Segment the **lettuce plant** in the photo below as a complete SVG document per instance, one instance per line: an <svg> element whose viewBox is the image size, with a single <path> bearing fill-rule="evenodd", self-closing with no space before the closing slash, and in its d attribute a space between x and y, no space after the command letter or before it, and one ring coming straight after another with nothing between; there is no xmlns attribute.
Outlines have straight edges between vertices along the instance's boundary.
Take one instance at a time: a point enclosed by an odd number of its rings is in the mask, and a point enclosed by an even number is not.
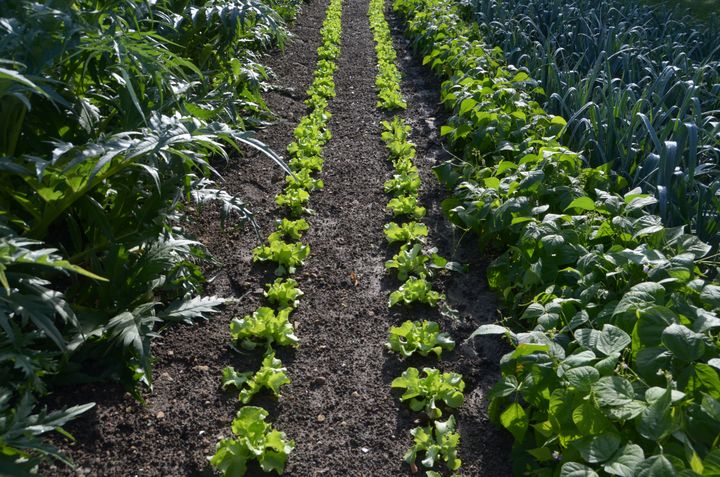
<svg viewBox="0 0 720 477"><path fill-rule="evenodd" d="M418 220L426 215L426 209L418 204L418 197L415 195L406 195L393 198L388 203L387 207L392 211L394 216L399 216L406 215Z"/></svg>
<svg viewBox="0 0 720 477"><path fill-rule="evenodd" d="M240 391L237 399L244 404L248 404L252 397L264 388L268 389L278 398L281 386L291 382L286 373L286 369L282 364L281 360L275 357L275 352L268 352L263 361L261 367L256 373L246 372L239 373L231 366L223 369L223 377L222 388L226 389L231 386Z"/></svg>
<svg viewBox="0 0 720 477"><path fill-rule="evenodd" d="M442 294L433 290L431 284L424 278L410 277L398 290L391 293L389 301L389 306L391 307L399 303L407 305L417 302L427 304L434 307L441 300L446 297Z"/></svg>
<svg viewBox="0 0 720 477"><path fill-rule="evenodd" d="M272 308L261 307L251 315L247 315L241 319L234 318L229 326L232 339L240 344L244 349L254 349L259 345L268 345L277 344L283 346L298 346L298 339L294 333L293 326L288 320L290 308L281 309L276 313Z"/></svg>
<svg viewBox="0 0 720 477"><path fill-rule="evenodd" d="M282 238L287 238L294 241L301 240L303 232L309 229L309 225L305 219L291 220L284 218L277 222L276 231L268 238L269 242L273 240L271 237Z"/></svg>
<svg viewBox="0 0 720 477"><path fill-rule="evenodd" d="M294 309L298 307L299 303L299 298L305 294L297 287L298 284L296 280L290 278L286 279L278 278L271 284L266 284L267 290L265 296L271 304L276 305L278 309L286 309L284 308Z"/></svg>
<svg viewBox="0 0 720 477"><path fill-rule="evenodd" d="M422 278L428 275L426 263L431 259L422 253L422 244L416 243L411 247L407 244L403 245L400 249L398 253L385 263L385 270L397 269L397 276L399 280L404 282L411 276Z"/></svg>
<svg viewBox="0 0 720 477"><path fill-rule="evenodd" d="M437 322L425 321L420 322L407 320L400 327L391 327L389 331L389 336L387 346L390 350L399 354L404 357L409 357L416 353L424 357L433 352L439 359L443 350L452 350L456 345L448 333L440 332L440 328Z"/></svg>
<svg viewBox="0 0 720 477"><path fill-rule="evenodd" d="M421 240L428 235L428 227L424 224L412 221L400 225L395 222L390 222L384 226L384 233L389 244L390 243L399 242L404 243L408 243Z"/></svg>
<svg viewBox="0 0 720 477"><path fill-rule="evenodd" d="M275 472L279 475L283 474L288 456L295 449L295 444L292 440L288 440L285 433L272 429L271 425L265 422L269 412L259 407L251 406L246 406L240 409L232 423L232 432L235 437L222 439L218 442L215 454L209 458L210 464L221 472L225 477L243 477L247 471L247 465L249 461L256 460L264 472Z"/></svg>
<svg viewBox="0 0 720 477"><path fill-rule="evenodd" d="M309 200L309 192L303 189L287 188L284 193L276 196L275 201L278 206L284 206L288 208L291 215L294 216L298 216L307 210L305 207Z"/></svg>
<svg viewBox="0 0 720 477"><path fill-rule="evenodd" d="M450 408L459 408L464 401L464 390L465 384L461 375L453 372L445 373L433 368L423 368L424 377L420 377L418 368L410 367L391 383L392 389L405 389L401 401L409 401L408 406L415 412L424 410L431 419L436 419L442 416L442 410L438 407L442 404Z"/></svg>
<svg viewBox="0 0 720 477"><path fill-rule="evenodd" d="M453 415L447 421L436 421L430 426L414 428L411 433L414 439L413 447L403 457L408 464L414 464L421 454L425 456L421 461L422 466L426 468L433 468L439 462L444 462L449 470L456 471L461 465L461 461L457 456L457 450L461 435L455 431L456 423ZM440 477L439 473L432 471L427 471L427 477L435 476Z"/></svg>
<svg viewBox="0 0 720 477"><path fill-rule="evenodd" d="M294 273L297 267L303 264L310 252L310 247L300 242L288 243L272 235L268 245L263 245L258 247L253 250L253 261L271 261L279 264L274 274L279 275L291 274Z"/></svg>
<svg viewBox="0 0 720 477"><path fill-rule="evenodd" d="M417 172L406 172L404 173L400 173L394 174L392 178L385 182L384 187L385 192L396 196L409 195L416 195L421 185L421 181Z"/></svg>

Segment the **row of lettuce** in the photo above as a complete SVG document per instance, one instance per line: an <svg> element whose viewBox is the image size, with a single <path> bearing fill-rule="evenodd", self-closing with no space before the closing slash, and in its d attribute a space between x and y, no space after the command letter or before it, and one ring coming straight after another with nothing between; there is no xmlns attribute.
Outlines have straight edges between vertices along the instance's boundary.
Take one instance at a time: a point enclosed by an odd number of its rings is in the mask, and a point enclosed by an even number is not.
<svg viewBox="0 0 720 477"><path fill-rule="evenodd" d="M259 63L260 53L282 45L287 35L285 23L297 14L298 0L253 0L121 2L75 0L30 2L0 1L0 474L26 475L47 455L68 463L67 459L37 437L92 407L88 404L57 412L36 411L36 400L58 385L105 379L119 379L139 396L138 384L152 385L150 339L171 323L190 322L216 312L224 299L202 296L205 280L201 267L209 262L206 250L186 232L188 211L196 204L219 203L223 221L253 221L242 200L221 189L211 159L224 160L251 147L281 161L249 132L270 116L261 96L270 72Z"/></svg>
<svg viewBox="0 0 720 477"><path fill-rule="evenodd" d="M427 226L420 221L427 211L418 202L421 180L414 160L417 151L409 139L411 128L400 115L392 111L407 108L400 89L401 75L395 64L396 55L389 26L385 19L385 0L370 0L368 13L374 38L378 64L376 83L378 98L377 107L388 112L389 120L383 121L382 138L386 145L393 168L393 176L383 184L385 192L393 197L386 207L393 212L394 220L385 225L384 232L390 246L400 244L398 252L384 264L387 271L395 273L401 286L391 293L388 305L393 307L401 303L409 314L413 312L408 306L415 305L437 307L444 296L432 288L431 280L436 269L453 267L425 243L428 232ZM400 398L414 412L425 412L429 424L411 429L412 445L403 458L414 474L423 468L427 477L441 477L444 468L455 476L461 465L458 455L460 436L456 429L456 418L451 413L463 404L465 384L461 375L453 372L444 373L433 367L425 367L421 371L411 366L391 382L391 387L402 391ZM403 359L415 356L441 358L442 352L454 349L455 344L449 334L442 332L437 322L425 320L407 320L398 326L390 326L387 347Z"/></svg>
<svg viewBox="0 0 720 477"><path fill-rule="evenodd" d="M618 195L618 179L604 168L589 168L583 157L558 143L566 120L545 112L537 102L542 92L526 72L504 63L502 52L485 44L476 25L465 18L459 6L451 0L395 0L394 8L404 17L413 45L436 74L444 79L440 98L451 114L441 132L460 157L435 169L438 176L454 193L442 206L455 225L475 233L481 244L500 253L488 269L489 284L503 296L508 314L502 325L483 325L473 335L505 335L514 349L501 359L502 377L490 394L489 417L514 435L513 466L517 475L562 476L636 476L715 475L720 468L720 387L717 331L719 327L720 287L707 278L716 264L710 247L680 227L666 227L660 218L648 212L658 201L636 189Z"/></svg>
<svg viewBox="0 0 720 477"><path fill-rule="evenodd" d="M321 31L321 43L313 81L307 92L306 104L308 111L294 130L295 140L288 146L291 173L286 176L285 190L276 196L276 203L286 209L288 217L278 220L276 230L269 235L266 243L253 250L253 261L272 263L279 278L266 285L265 296L269 304L240 319L233 319L230 325L230 334L234 345L243 350L257 350L263 353L261 368L255 372L238 372L231 366L223 370L222 387L239 391L238 399L243 405L231 425L232 437L220 439L215 452L209 462L225 476L239 477L246 474L249 462L256 460L263 472L283 473L289 455L296 444L267 422L268 412L261 407L248 405L258 392L266 390L278 398L281 386L291 382L283 363L275 354L275 346L297 347L299 342L289 318L299 305L303 293L298 287L298 282L290 277L309 255L310 247L301 242L302 234L309 229L309 224L301 216L309 211L307 207L311 191L323 188L322 181L314 177L323 167L322 150L330 138L328 102L335 96L334 76L340 51L342 0L330 0Z"/></svg>

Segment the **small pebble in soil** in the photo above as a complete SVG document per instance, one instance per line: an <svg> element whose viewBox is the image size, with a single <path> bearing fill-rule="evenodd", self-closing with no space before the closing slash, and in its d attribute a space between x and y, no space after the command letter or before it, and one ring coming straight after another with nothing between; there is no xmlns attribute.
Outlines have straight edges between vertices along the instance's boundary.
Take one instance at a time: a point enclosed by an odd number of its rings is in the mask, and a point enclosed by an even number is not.
<svg viewBox="0 0 720 477"><path fill-rule="evenodd" d="M323 422L327 419L326 418L323 414L319 414L316 419L317 421L322 423Z"/></svg>
<svg viewBox="0 0 720 477"><path fill-rule="evenodd" d="M163 411L159 411L156 415L155 417L158 419L164 419L165 417L165 413Z"/></svg>
<svg viewBox="0 0 720 477"><path fill-rule="evenodd" d="M369 452L369 448L365 447L362 447L361 450L363 453L367 453Z"/></svg>
<svg viewBox="0 0 720 477"><path fill-rule="evenodd" d="M209 367L206 365L196 365L198 366L194 366L193 369L200 372L205 372L209 371Z"/></svg>

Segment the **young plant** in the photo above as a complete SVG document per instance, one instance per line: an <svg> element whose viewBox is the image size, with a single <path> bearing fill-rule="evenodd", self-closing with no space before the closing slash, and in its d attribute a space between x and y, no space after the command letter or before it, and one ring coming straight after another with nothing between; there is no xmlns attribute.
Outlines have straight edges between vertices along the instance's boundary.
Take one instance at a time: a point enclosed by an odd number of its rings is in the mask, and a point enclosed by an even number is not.
<svg viewBox="0 0 720 477"><path fill-rule="evenodd" d="M310 169L302 169L294 172L294 175L287 175L285 179L287 184L285 191L296 189L301 189L310 192L324 188L324 182L320 179L315 179L312 177Z"/></svg>
<svg viewBox="0 0 720 477"><path fill-rule="evenodd" d="M434 307L441 300L446 297L442 294L433 290L431 284L424 278L420 278L410 277L398 290L391 293L389 301L390 308L398 303L409 305L416 302L427 304Z"/></svg>
<svg viewBox="0 0 720 477"><path fill-rule="evenodd" d="M323 158L318 154L299 154L290 159L289 164L290 168L295 172L303 170L318 171L322 170L324 163Z"/></svg>
<svg viewBox="0 0 720 477"><path fill-rule="evenodd" d="M421 378L418 368L410 367L390 384L393 389L404 389L405 391L401 397L401 401L409 401L408 405L415 412L424 410L431 419L437 419L443 415L439 405L443 404L450 408L458 408L464 403L464 390L465 384L460 374L454 373L445 373L433 368L424 368L425 377Z"/></svg>
<svg viewBox="0 0 720 477"><path fill-rule="evenodd" d="M402 173L394 174L392 179L385 182L384 187L384 191L395 196L412 195L416 195L421 185L421 181L417 172L412 172L410 173Z"/></svg>
<svg viewBox="0 0 720 477"><path fill-rule="evenodd" d="M423 207L418 205L418 197L415 195L408 195L406 196L402 196L396 197L390 200L387 206L393 213L394 216L399 216L406 215L416 219L419 219L425 216L427 210Z"/></svg>
<svg viewBox="0 0 720 477"><path fill-rule="evenodd" d="M397 276L399 280L404 282L411 276L422 278L428 276L428 271L425 264L431 259L422 253L422 244L416 243L410 249L408 244L403 245L397 254L385 263L385 270L397 269Z"/></svg>
<svg viewBox="0 0 720 477"><path fill-rule="evenodd" d="M285 193L277 195L275 201L278 206L286 206L292 216L298 216L307 211L305 207L309 200L309 192L303 189L290 188L286 188Z"/></svg>
<svg viewBox="0 0 720 477"><path fill-rule="evenodd" d="M293 325L288 320L291 309L287 307L276 312L271 308L261 307L251 315L247 315L241 319L234 318L229 326L232 339L237 342L245 349L254 349L260 345L270 346L276 344L283 346L298 346L298 339L294 333Z"/></svg>
<svg viewBox="0 0 720 477"><path fill-rule="evenodd" d="M428 227L422 223L418 223L413 221L399 225L395 222L391 222L385 225L384 229L384 233L389 244L390 243L398 242L405 243L409 243L420 240L428 235Z"/></svg>
<svg viewBox="0 0 720 477"><path fill-rule="evenodd" d="M240 391L237 399L244 404L248 404L254 395L265 388L271 391L276 398L280 393L280 387L291 382L286 373L286 369L282 364L281 360L276 358L274 352L269 352L263 360L261 368L255 373L248 372L238 373L232 366L224 368L222 388L226 389L231 386Z"/></svg>
<svg viewBox="0 0 720 477"><path fill-rule="evenodd" d="M282 238L287 238L294 241L299 241L302 237L302 232L303 232L309 229L309 225L305 219L291 220L284 218L282 220L277 222L276 231L271 234L268 238L268 241L271 241Z"/></svg>
<svg viewBox="0 0 720 477"><path fill-rule="evenodd" d="M438 323L430 321L415 322L407 320L400 327L390 327L388 342L386 346L391 350L406 358L412 356L415 352L424 357L431 353L435 353L438 359L439 359L443 350L453 350L456 345L448 333L441 332Z"/></svg>
<svg viewBox="0 0 720 477"><path fill-rule="evenodd" d="M414 443L410 450L405 454L404 459L409 464L413 466L421 453L425 456L421 461L422 466L426 468L433 468L435 464L441 461L445 463L448 469L454 471L458 470L461 465L461 461L457 456L457 449L459 445L460 435L455 431L456 427L456 422L453 415L446 421L436 421L430 426L414 428L411 433L414 439ZM427 476L439 476L440 474L432 471L428 471Z"/></svg>
<svg viewBox="0 0 720 477"><path fill-rule="evenodd" d="M297 287L298 284L296 280L290 278L286 279L278 278L271 284L265 286L269 289L264 293L269 302L281 310L286 308L293 309L297 308L299 304L299 298L305 294Z"/></svg>
<svg viewBox="0 0 720 477"><path fill-rule="evenodd" d="M288 243L276 237L271 236L268 245L263 245L258 247L253 250L253 261L271 261L278 264L275 274L279 276L295 272L297 266L301 266L310 253L310 247L300 242Z"/></svg>
<svg viewBox="0 0 720 477"><path fill-rule="evenodd" d="M210 464L221 472L225 477L241 477L246 474L248 461L256 460L264 472L275 472L279 475L283 473L288 456L295 449L295 444L292 440L288 440L285 433L272 429L271 425L265 422L269 412L259 407L251 406L246 406L240 409L232 423L232 432L235 437L223 439L218 442L215 454L209 458Z"/></svg>

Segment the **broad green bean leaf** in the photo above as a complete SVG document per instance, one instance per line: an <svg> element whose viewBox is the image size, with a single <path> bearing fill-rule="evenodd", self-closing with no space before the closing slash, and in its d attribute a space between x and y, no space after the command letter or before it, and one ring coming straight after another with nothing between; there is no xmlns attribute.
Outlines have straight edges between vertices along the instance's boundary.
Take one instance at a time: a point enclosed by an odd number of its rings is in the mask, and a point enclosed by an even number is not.
<svg viewBox="0 0 720 477"><path fill-rule="evenodd" d="M600 337L601 333L600 331L588 328L577 329L574 333L574 337L582 347L591 350L596 349L597 343Z"/></svg>
<svg viewBox="0 0 720 477"><path fill-rule="evenodd" d="M694 363L681 371L677 378L679 388L689 395L693 395L699 392L704 392L716 399L720 399L720 380L715 369L708 365L703 363Z"/></svg>
<svg viewBox="0 0 720 477"><path fill-rule="evenodd" d="M704 302L709 304L713 307L720 307L720 286L714 285L706 285L703 289L700 295L700 299Z"/></svg>
<svg viewBox="0 0 720 477"><path fill-rule="evenodd" d="M508 375L501 378L494 386L491 391L491 395L493 398L502 397L506 397L514 393L519 391L521 386L518 381L516 376L512 375Z"/></svg>
<svg viewBox="0 0 720 477"><path fill-rule="evenodd" d="M635 326L633 333L642 347L651 347L658 346L661 342L662 333L666 327L677 321L677 315L669 309L663 306L652 306L639 312L639 318Z"/></svg>
<svg viewBox="0 0 720 477"><path fill-rule="evenodd" d="M720 401L719 401L708 395L704 395L702 400L701 407L703 411L714 419L720 422Z"/></svg>
<svg viewBox="0 0 720 477"><path fill-rule="evenodd" d="M588 467L582 464L575 462L566 462L562 467L560 473L560 477L599 477L595 471Z"/></svg>
<svg viewBox="0 0 720 477"><path fill-rule="evenodd" d="M595 394L600 406L606 406L610 407L621 406L628 404L633 401L635 397L635 393L631 383L626 379L618 376L602 377L597 382L593 384L592 389Z"/></svg>
<svg viewBox="0 0 720 477"><path fill-rule="evenodd" d="M654 378L660 369L669 369L671 363L672 357L671 353L664 348L655 347L641 349L637 354L635 360L636 371L644 379L649 380Z"/></svg>
<svg viewBox="0 0 720 477"><path fill-rule="evenodd" d="M671 390L669 387L662 396L653 402L636 418L635 423L637 431L644 437L652 441L658 441L668 435L672 430L671 401Z"/></svg>
<svg viewBox="0 0 720 477"><path fill-rule="evenodd" d="M589 197L581 197L572 201L565 209L565 211L572 209L576 209L582 211L592 211L596 209L594 201Z"/></svg>
<svg viewBox="0 0 720 477"><path fill-rule="evenodd" d="M601 335L599 336L595 347L597 351L599 351L607 356L623 351L632 341L631 337L621 329L609 324L604 324Z"/></svg>
<svg viewBox="0 0 720 477"><path fill-rule="evenodd" d="M636 467L646 459L642 448L638 445L629 442L618 450L603 466L603 470L609 474L624 477L634 477Z"/></svg>
<svg viewBox="0 0 720 477"><path fill-rule="evenodd" d="M522 442L529 425L529 419L527 414L521 405L517 403L513 403L500 415L500 422L515 438L516 442Z"/></svg>
<svg viewBox="0 0 720 477"><path fill-rule="evenodd" d="M606 433L598 436L586 437L572 442L572 446L577 450L585 461L589 463L602 463L610 459L616 452L620 445L621 439L619 435L612 433Z"/></svg>
<svg viewBox="0 0 720 477"><path fill-rule="evenodd" d="M650 305L654 305L658 303L664 303L665 289L659 284L652 282L643 282L632 287L621 299L614 310L613 315L617 315L628 311L633 312L639 309L645 309Z"/></svg>
<svg viewBox="0 0 720 477"><path fill-rule="evenodd" d="M668 459L662 455L655 455L638 464L635 475L637 477L675 477L677 473Z"/></svg>
<svg viewBox="0 0 720 477"><path fill-rule="evenodd" d="M663 397L667 390L658 386L648 388L645 392L645 398L648 403L651 404ZM685 398L686 394L680 391L672 389L671 394L671 398L673 403L680 401Z"/></svg>
<svg viewBox="0 0 720 477"><path fill-rule="evenodd" d="M600 435L612 426L612 424L604 415L601 411L594 407L591 403L586 401L575 409L572 414L572 418L579 431L584 435Z"/></svg>
<svg viewBox="0 0 720 477"><path fill-rule="evenodd" d="M635 418L643 412L647 406L644 401L634 400L624 405L613 407L607 407L602 409L607 417L614 421L627 421Z"/></svg>
<svg viewBox="0 0 720 477"><path fill-rule="evenodd" d="M600 373L602 375L608 375L613 373L615 368L616 367L620 357L620 353L613 353L613 354L597 362L594 366Z"/></svg>
<svg viewBox="0 0 720 477"><path fill-rule="evenodd" d="M600 377L600 373L593 366L583 366L570 369L564 374L564 378L568 381L569 386L573 387L580 391L586 392L589 391L593 383L597 381Z"/></svg>
<svg viewBox="0 0 720 477"><path fill-rule="evenodd" d="M491 335L505 335L507 334L512 337L515 337L515 333L505 327L499 325L493 324L485 324L487 325L482 325L475 330L468 338L472 338L476 336Z"/></svg>
<svg viewBox="0 0 720 477"><path fill-rule="evenodd" d="M662 344L677 358L686 362L690 362L698 360L705 353L705 335L694 332L685 326L678 324L673 324L664 329L662 336Z"/></svg>
<svg viewBox="0 0 720 477"><path fill-rule="evenodd" d="M593 352L589 350L585 350L568 356L563 364L570 367L575 367L589 364L597 358Z"/></svg>

